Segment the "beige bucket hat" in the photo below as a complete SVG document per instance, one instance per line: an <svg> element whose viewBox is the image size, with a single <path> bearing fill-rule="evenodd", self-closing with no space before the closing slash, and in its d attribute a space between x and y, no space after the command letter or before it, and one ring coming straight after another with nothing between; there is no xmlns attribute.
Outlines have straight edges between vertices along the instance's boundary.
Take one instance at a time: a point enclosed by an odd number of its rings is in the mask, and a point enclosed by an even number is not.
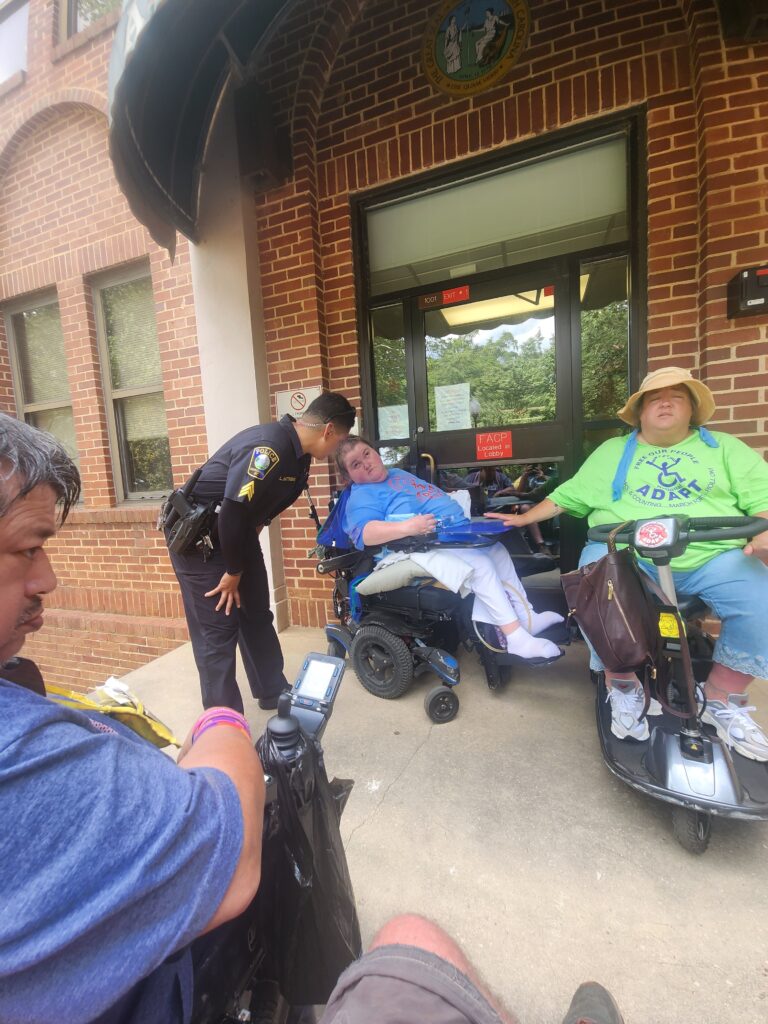
<svg viewBox="0 0 768 1024"><path fill-rule="evenodd" d="M694 426L702 426L713 416L716 406L714 398L709 388L702 382L692 377L690 371L679 367L671 366L660 368L648 374L643 380L639 389L631 395L623 408L618 411L617 416L630 426L637 427L639 423L640 401L644 393L683 384L691 394L693 405L691 421Z"/></svg>

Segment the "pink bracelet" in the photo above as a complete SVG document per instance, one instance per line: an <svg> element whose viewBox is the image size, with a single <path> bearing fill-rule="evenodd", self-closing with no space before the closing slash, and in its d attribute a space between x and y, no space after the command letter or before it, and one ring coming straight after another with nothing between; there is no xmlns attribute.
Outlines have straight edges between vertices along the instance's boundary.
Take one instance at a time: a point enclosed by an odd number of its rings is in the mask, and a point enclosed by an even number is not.
<svg viewBox="0 0 768 1024"><path fill-rule="evenodd" d="M227 707L215 707L207 710L198 718L193 727L192 731L191 746L206 731L214 726L225 725L241 729L251 740L253 738L247 720L241 714Z"/></svg>

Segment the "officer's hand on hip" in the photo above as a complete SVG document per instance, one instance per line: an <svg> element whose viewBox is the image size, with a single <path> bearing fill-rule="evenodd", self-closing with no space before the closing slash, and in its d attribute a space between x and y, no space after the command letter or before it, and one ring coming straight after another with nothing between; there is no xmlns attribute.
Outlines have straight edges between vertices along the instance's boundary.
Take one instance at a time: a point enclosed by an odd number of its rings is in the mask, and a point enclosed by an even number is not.
<svg viewBox="0 0 768 1024"><path fill-rule="evenodd" d="M216 612L224 608L226 616L230 614L233 603L239 609L241 605L239 592L238 591L241 574L233 575L225 572L219 582L218 586L204 595L206 597L213 597L218 594L221 595L216 606Z"/></svg>

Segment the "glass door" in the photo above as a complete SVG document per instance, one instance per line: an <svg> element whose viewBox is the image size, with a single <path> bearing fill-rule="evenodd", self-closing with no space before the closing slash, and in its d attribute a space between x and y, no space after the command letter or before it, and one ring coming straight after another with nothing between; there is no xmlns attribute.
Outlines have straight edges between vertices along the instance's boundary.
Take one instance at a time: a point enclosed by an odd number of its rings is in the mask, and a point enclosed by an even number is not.
<svg viewBox="0 0 768 1024"><path fill-rule="evenodd" d="M507 273L431 291L417 291L372 309L370 363L375 435L386 464L403 466L447 489L470 488L474 514L496 505L508 488L525 494L547 484L547 491L571 475L594 445L623 429L616 415L639 371L631 366L628 258L624 255L606 255L600 258L565 257L525 272ZM562 522L532 532L530 543L560 551L562 568L572 568L583 540L583 523L565 516Z"/></svg>
<svg viewBox="0 0 768 1024"><path fill-rule="evenodd" d="M551 265L546 271L489 282L461 285L440 292L418 295L411 300L413 342L415 407L414 454L431 469L432 461L442 469L477 468L498 463L570 461L572 454L568 441L572 438L571 377L571 350L567 320L568 276Z"/></svg>

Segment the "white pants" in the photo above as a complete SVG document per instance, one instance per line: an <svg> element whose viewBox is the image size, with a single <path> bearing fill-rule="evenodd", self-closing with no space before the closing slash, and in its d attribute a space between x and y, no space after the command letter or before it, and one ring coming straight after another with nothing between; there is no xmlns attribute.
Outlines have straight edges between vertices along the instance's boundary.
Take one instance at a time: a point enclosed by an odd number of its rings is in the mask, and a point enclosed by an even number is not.
<svg viewBox="0 0 768 1024"><path fill-rule="evenodd" d="M519 618L509 600L508 592L519 605L530 607L528 600L509 553L499 542L488 548L466 548L444 549L445 553L466 563L473 570L464 583L475 595L472 616L474 620L501 626L515 621Z"/></svg>

